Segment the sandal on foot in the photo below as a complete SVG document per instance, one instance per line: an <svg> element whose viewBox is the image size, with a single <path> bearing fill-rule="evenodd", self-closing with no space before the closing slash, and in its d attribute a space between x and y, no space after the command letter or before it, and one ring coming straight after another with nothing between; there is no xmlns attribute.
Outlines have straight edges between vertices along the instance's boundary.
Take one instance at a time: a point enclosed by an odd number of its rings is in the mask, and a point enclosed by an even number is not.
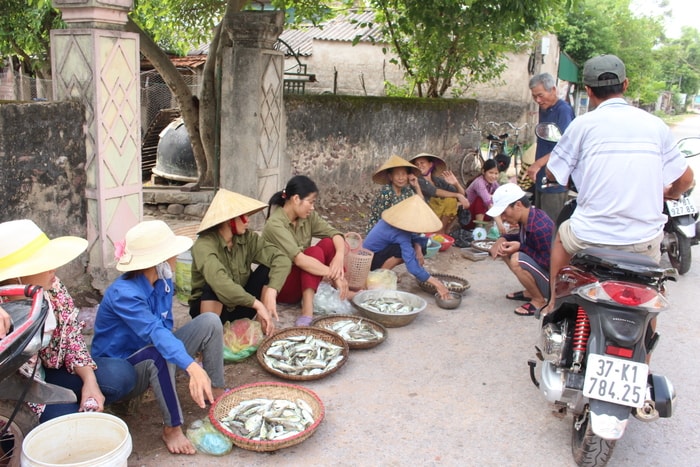
<svg viewBox="0 0 700 467"><path fill-rule="evenodd" d="M532 303L528 302L514 310L514 313L519 316L533 316L537 310L537 306L536 308Z"/></svg>
<svg viewBox="0 0 700 467"><path fill-rule="evenodd" d="M510 300L521 301L529 301L531 297L526 297L525 295L525 291L520 291L514 292L506 295L505 297Z"/></svg>
<svg viewBox="0 0 700 467"><path fill-rule="evenodd" d="M295 324L295 326L304 327L306 326L310 326L313 319L313 317L309 316L300 316L296 319Z"/></svg>

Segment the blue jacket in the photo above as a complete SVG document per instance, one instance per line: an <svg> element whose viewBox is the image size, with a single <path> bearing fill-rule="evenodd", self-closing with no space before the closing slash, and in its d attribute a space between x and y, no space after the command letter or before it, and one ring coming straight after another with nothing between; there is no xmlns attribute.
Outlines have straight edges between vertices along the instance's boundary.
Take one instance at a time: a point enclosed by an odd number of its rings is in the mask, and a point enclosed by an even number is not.
<svg viewBox="0 0 700 467"><path fill-rule="evenodd" d="M419 264L415 254L413 243L419 241L418 236L410 232L398 229L390 225L381 218L368 234L363 243L363 247L376 253L380 252L390 245L395 244L399 244L401 251L401 256L408 271L420 281L423 282L430 278L430 274Z"/></svg>

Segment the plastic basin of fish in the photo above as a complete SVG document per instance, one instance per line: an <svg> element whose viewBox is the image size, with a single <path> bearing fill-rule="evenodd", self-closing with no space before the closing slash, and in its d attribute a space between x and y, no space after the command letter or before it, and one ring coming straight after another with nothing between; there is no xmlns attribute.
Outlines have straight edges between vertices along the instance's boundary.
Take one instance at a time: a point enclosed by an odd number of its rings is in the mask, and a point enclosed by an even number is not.
<svg viewBox="0 0 700 467"><path fill-rule="evenodd" d="M426 258L431 258L435 256L441 248L441 244L435 240L429 239L426 248L426 252L424 256Z"/></svg>
<svg viewBox="0 0 700 467"><path fill-rule="evenodd" d="M270 373L281 378L291 380L303 381L319 379L327 376L339 370L346 363L349 352L349 347L347 342L338 334L328 329L315 327L291 327L276 332L265 339L258 348L256 353L256 357L261 367ZM341 347L341 359L334 367L317 374L309 374L305 375L286 373L270 366L265 360L265 354L275 341L288 339L295 336L310 336Z"/></svg>
<svg viewBox="0 0 700 467"><path fill-rule="evenodd" d="M360 314L378 322L386 327L399 327L407 325L414 321L417 317L427 306L427 302L422 298L414 294L402 291L381 289L374 289L360 292L355 295L351 301ZM365 301L372 300L382 298L401 301L405 305L413 306L413 311L406 313L402 313L380 312L369 309L362 305Z"/></svg>
<svg viewBox="0 0 700 467"><path fill-rule="evenodd" d="M311 436L323 419L325 414L325 408L320 398L312 391L304 387L287 383L277 382L262 382L238 387L226 392L215 401L209 412L209 419L218 430L232 440L233 444L244 449L261 452L273 451L297 445ZM304 430L290 437L279 440L254 440L233 433L223 426L219 420L229 414L230 410L242 402L260 398L288 400L294 402L298 399L303 400L311 409L314 422Z"/></svg>
<svg viewBox="0 0 700 467"><path fill-rule="evenodd" d="M348 345L351 350L372 348L380 344L386 339L388 332L385 326L376 321L363 316L339 314L340 315L329 315L316 318L312 321L312 326L315 326L332 330L332 326L336 323L346 321L352 321L357 323L361 322L372 327L377 332L383 335L379 338L367 341L362 341L350 339L344 339L347 341Z"/></svg>

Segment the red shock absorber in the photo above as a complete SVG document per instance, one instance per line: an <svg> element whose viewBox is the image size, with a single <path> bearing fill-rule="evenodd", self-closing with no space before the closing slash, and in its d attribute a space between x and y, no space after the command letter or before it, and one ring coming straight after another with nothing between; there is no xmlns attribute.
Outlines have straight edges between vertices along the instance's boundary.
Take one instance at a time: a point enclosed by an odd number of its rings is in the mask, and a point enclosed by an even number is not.
<svg viewBox="0 0 700 467"><path fill-rule="evenodd" d="M589 319L584 309L579 306L577 312L577 316L573 336L573 356L572 369L576 372L580 371L582 362L586 352L588 340L590 333L590 324Z"/></svg>

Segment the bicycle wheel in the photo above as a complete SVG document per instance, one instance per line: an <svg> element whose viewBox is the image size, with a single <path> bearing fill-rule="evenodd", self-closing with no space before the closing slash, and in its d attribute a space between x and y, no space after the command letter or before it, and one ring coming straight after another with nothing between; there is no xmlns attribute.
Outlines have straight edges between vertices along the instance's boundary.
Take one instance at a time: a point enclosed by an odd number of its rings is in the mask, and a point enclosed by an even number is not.
<svg viewBox="0 0 700 467"><path fill-rule="evenodd" d="M513 161L515 173L519 175L522 164L523 151L521 146L517 145L511 150L510 156Z"/></svg>
<svg viewBox="0 0 700 467"><path fill-rule="evenodd" d="M476 150L470 150L462 159L460 166L460 170L461 178L465 188L469 186L473 179L481 174L484 161L481 155Z"/></svg>

